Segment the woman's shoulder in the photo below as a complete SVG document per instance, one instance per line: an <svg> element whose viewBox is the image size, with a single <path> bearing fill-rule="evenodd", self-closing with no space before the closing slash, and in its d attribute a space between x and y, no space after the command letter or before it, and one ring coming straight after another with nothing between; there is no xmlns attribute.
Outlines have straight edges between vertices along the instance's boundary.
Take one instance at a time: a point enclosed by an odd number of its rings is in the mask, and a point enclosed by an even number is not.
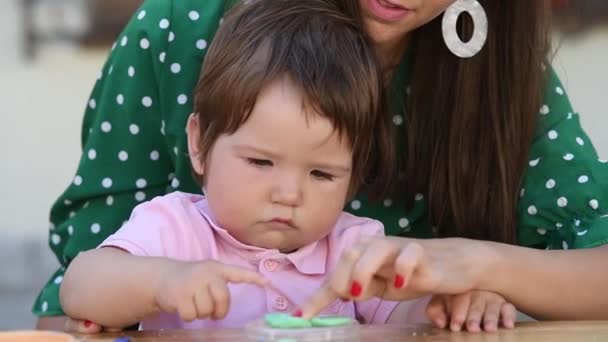
<svg viewBox="0 0 608 342"><path fill-rule="evenodd" d="M579 115L573 108L563 85L553 67L549 65L545 68L546 76L543 102L539 110L536 135L530 148L528 165L520 192L518 208L518 214L520 226L519 241L523 246L542 248L589 248L608 242L608 208L605 204L608 200L608 163L600 158L590 139L585 132L579 119Z"/></svg>
<svg viewBox="0 0 608 342"><path fill-rule="evenodd" d="M221 15L238 1L236 0L227 1L223 0L213 0L209 1L197 0L145 0L140 9L145 9L153 14L163 14L167 16L183 13L192 14L191 20L196 21L201 18L206 16ZM197 19L195 12L200 16Z"/></svg>
<svg viewBox="0 0 608 342"><path fill-rule="evenodd" d="M199 0L146 0L149 1L164 3L168 3L172 16L186 15L186 16L190 22L195 22L204 21L208 19L215 19L221 16L238 1L224 1L226 0L219 1L209 0L205 1Z"/></svg>
<svg viewBox="0 0 608 342"><path fill-rule="evenodd" d="M566 119L571 119L574 112L574 110L565 88L559 76L554 67L549 63L543 67L544 73L544 87L542 90L542 103L538 113L539 117L536 133L536 138L538 138L550 130L553 126Z"/></svg>
<svg viewBox="0 0 608 342"><path fill-rule="evenodd" d="M146 30L165 34L169 43L177 41L179 37L187 36L208 35L214 33L225 12L229 9L234 1L212 1L190 0L146 0L134 15L129 25L133 26L137 26Z"/></svg>

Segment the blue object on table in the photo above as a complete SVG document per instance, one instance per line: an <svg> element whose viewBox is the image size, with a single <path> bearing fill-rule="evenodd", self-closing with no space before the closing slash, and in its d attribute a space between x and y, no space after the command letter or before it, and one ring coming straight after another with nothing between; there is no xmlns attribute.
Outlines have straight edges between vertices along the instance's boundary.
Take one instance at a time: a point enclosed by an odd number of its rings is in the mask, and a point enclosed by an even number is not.
<svg viewBox="0 0 608 342"><path fill-rule="evenodd" d="M130 338L128 337L120 337L116 339L115 338L114 342L130 342Z"/></svg>

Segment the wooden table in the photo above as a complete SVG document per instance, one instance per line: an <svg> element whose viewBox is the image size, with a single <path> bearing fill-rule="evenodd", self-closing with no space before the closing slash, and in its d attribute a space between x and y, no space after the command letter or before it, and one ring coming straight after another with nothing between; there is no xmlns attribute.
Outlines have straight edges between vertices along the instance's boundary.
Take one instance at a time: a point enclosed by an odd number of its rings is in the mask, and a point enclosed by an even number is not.
<svg viewBox="0 0 608 342"><path fill-rule="evenodd" d="M422 325L405 327L388 325L366 326L361 326L361 341L387 342L392 341L416 341L420 342L429 341L438 342L442 341L459 342L492 342L496 341L505 342L517 341L530 342L595 342L608 341L608 321L599 321L595 322L532 322L520 323L514 330L501 330L497 333L480 333L476 334L466 333L451 333L445 330L441 330ZM206 341L246 341L241 329L222 329L220 330L188 330L137 332L133 332L126 334L106 334L90 336L76 335L77 339L82 342L113 342L117 337L126 336L130 337L132 342L160 342L179 341L183 342Z"/></svg>

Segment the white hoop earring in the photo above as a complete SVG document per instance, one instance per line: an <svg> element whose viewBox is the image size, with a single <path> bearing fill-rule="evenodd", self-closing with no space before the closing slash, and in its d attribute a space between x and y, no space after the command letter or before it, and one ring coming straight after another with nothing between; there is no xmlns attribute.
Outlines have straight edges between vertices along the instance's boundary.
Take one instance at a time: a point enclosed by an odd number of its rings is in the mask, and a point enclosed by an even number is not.
<svg viewBox="0 0 608 342"><path fill-rule="evenodd" d="M456 0L453 4L448 7L443 15L442 28L443 37L446 45L451 52L457 56L463 58L468 58L477 54L483 47L486 41L487 35L487 17L483 8L479 2L475 0ZM462 41L458 35L456 27L457 19L463 12L467 12L472 18L474 27L471 39L466 43Z"/></svg>

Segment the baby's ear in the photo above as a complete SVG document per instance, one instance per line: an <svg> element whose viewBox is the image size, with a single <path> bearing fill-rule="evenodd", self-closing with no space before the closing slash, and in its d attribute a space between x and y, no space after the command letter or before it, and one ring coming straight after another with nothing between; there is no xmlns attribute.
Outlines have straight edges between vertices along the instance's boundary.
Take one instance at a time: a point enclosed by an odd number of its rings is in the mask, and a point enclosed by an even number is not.
<svg viewBox="0 0 608 342"><path fill-rule="evenodd" d="M204 174L204 161L202 157L201 148L201 139L199 119L197 113L191 113L188 119L187 125L188 147L188 151L193 169L195 173L201 176Z"/></svg>

